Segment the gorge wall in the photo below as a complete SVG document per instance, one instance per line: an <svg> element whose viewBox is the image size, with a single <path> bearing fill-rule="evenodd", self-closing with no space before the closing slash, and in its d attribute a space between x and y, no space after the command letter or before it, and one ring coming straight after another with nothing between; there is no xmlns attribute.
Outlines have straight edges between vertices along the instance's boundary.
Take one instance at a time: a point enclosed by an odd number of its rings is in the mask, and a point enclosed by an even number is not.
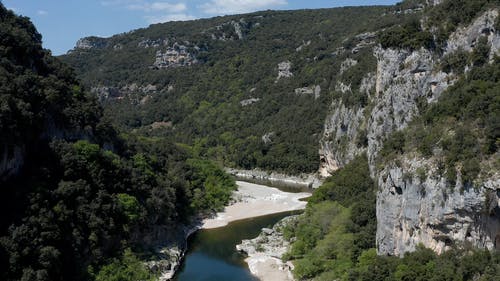
<svg viewBox="0 0 500 281"><path fill-rule="evenodd" d="M472 186L463 183L459 173L455 185L450 188L443 175L437 172L438 161L432 158L428 159L418 155L405 155L388 163L380 163L379 153L388 137L393 132L403 130L419 113L419 103L435 103L442 93L459 78L454 72L445 73L439 67L445 56L457 51L472 52L477 45L480 37L486 37L490 50L490 63L499 49L500 33L493 27L499 11L493 9L484 13L469 25L458 29L448 38L445 54L438 54L422 48L414 51L398 49L384 49L379 46L373 49L373 54L377 60L377 67L374 84L363 84L364 89L375 89L366 91L369 102L365 107L356 106L346 107L342 102L336 101L332 102L320 145L321 166L319 171L322 176L327 175L346 164L356 156L366 152L369 162L371 175L378 183L379 188L377 196L377 246L379 254L402 255L406 252L414 250L419 243L438 252L442 252L454 244L469 244L477 247L491 249L500 247L500 174L496 172L485 176L483 180L475 182ZM358 139L366 134L365 144Z"/></svg>

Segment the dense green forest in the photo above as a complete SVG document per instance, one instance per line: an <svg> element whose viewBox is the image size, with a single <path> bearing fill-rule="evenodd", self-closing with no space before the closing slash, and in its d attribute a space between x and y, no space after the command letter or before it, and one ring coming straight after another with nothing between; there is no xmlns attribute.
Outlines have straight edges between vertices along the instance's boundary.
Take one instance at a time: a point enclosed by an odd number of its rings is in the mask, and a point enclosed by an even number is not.
<svg viewBox="0 0 500 281"><path fill-rule="evenodd" d="M368 39L357 35L391 26L406 16L389 12L395 7L350 7L348 8L289 11L269 11L250 14L153 25L149 27L105 39L105 46L88 49L76 49L60 58L76 69L78 75L88 87L113 87L119 90L134 83L139 86L154 85L157 90L149 96L139 90L118 94L119 98L105 99L104 104L107 116L118 126L150 136L161 136L194 146L199 154L215 160L225 166L249 169L258 167L264 169L291 173L314 172L319 164L317 148L327 111L332 99L340 97L348 104L363 106L367 101L367 95L357 91L365 74L376 69L376 60L369 48L360 47L355 53L350 50L367 40L368 45L375 43L368 33ZM164 40L169 40L168 47L175 42L187 45L197 58L199 63L189 66L160 69L152 68L156 51L165 51ZM279 63L290 61L293 77L277 79ZM338 78L352 83L353 93L343 94L335 87ZM359 63L341 74L339 65L348 57ZM312 94L297 94L295 89L308 88L314 89L317 85L321 88L319 96ZM232 23L241 25L242 39L236 36ZM143 47L145 42L161 42L159 47ZM224 31L228 40L213 39ZM256 99L251 104L241 105L244 100ZM264 135L270 136L268 141L263 140ZM360 17L363 21L352 21Z"/></svg>
<svg viewBox="0 0 500 281"><path fill-rule="evenodd" d="M0 172L0 246L0 280L126 280L145 280L153 277L142 266L135 254L148 252L147 245L132 238L148 232L153 226L164 225L175 233L176 227L189 222L193 216L220 210L228 201L232 190L236 187L234 181L212 162L195 158L188 149L159 138L138 137L133 134L120 134L103 116L103 111L96 99L82 88L71 70L41 47L41 37L28 18L17 16L0 4L0 154L3 160Z"/></svg>

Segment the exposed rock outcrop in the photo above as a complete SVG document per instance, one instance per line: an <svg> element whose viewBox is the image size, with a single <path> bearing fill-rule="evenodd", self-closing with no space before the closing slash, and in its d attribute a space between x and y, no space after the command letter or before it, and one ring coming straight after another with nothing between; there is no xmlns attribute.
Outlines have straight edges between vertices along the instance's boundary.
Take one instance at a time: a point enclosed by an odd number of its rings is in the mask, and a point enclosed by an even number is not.
<svg viewBox="0 0 500 281"><path fill-rule="evenodd" d="M10 150L8 146L4 145L1 151L0 158L0 180L11 176L17 174L24 163L24 147L19 146L13 147Z"/></svg>
<svg viewBox="0 0 500 281"><path fill-rule="evenodd" d="M87 37L79 39L76 44L75 49L76 50L83 50L98 49L102 49L107 47L107 39L105 38L96 37L92 36L93 37Z"/></svg>
<svg viewBox="0 0 500 281"><path fill-rule="evenodd" d="M243 240L241 244L236 245L236 249L247 254L248 258L244 260L248 263L251 272L262 280L278 280L283 281L294 280L290 270L293 270L293 265L291 262L283 263L281 257L287 252L290 242L283 238L282 228L286 225L297 219L298 216L289 216L274 225L272 229L267 228L263 228L258 237L248 240Z"/></svg>
<svg viewBox="0 0 500 281"><path fill-rule="evenodd" d="M159 90L156 85L149 84L145 85L139 85L135 83L131 83L119 88L115 87L104 86L96 87L91 88L91 93L95 94L98 98L100 102L108 101L113 100L120 100L126 98L137 104L142 104L147 101L143 99L154 94L158 92ZM167 91L171 88L169 87Z"/></svg>
<svg viewBox="0 0 500 281"><path fill-rule="evenodd" d="M320 97L321 93L321 86L317 85L315 85L313 86L300 88L296 88L294 91L296 95L310 95L317 99Z"/></svg>
<svg viewBox="0 0 500 281"><path fill-rule="evenodd" d="M498 173L483 183L478 183L473 186L464 185L459 177L456 186L449 186L446 180L437 170L437 165L431 160L404 157L399 163L387 167L379 173L378 179L379 191L377 197L377 246L379 254L402 255L406 252L415 250L416 246L421 243L437 252L441 253L454 245L470 245L475 247L491 249L500 249L500 177Z"/></svg>
<svg viewBox="0 0 500 281"><path fill-rule="evenodd" d="M296 48L296 52L299 52L303 50L303 49L311 44L311 40L307 40L309 41L303 41L303 42L300 46Z"/></svg>
<svg viewBox="0 0 500 281"><path fill-rule="evenodd" d="M344 73L346 70L353 66L354 66L359 62L355 60L350 58L348 58L342 62L341 65L340 70L340 74Z"/></svg>
<svg viewBox="0 0 500 281"><path fill-rule="evenodd" d="M158 48L164 46L168 46L170 42L170 40L168 39L151 39L147 38L142 40L138 43L137 47L142 48Z"/></svg>
<svg viewBox="0 0 500 281"><path fill-rule="evenodd" d="M132 239L140 242L143 247L154 249L154 254L152 258L145 262L148 269L159 276L157 281L164 281L171 280L180 266L187 250L187 241L190 235L196 232L201 226L201 221L195 220L191 225L185 226L182 225L172 228L172 226L155 226L151 229L142 229L136 232L132 235Z"/></svg>
<svg viewBox="0 0 500 281"><path fill-rule="evenodd" d="M239 21L234 20L217 25L217 26L204 32L209 32L210 36L212 40L228 41L233 40L241 40L245 38L245 36L253 26L258 26L259 23L255 23L253 24L248 22L243 18L237 20Z"/></svg>
<svg viewBox="0 0 500 281"><path fill-rule="evenodd" d="M249 98L251 99L247 99L240 101L240 105L243 106L247 106L257 102L260 101L260 98Z"/></svg>
<svg viewBox="0 0 500 281"><path fill-rule="evenodd" d="M187 46L175 43L172 47L169 47L163 52L159 50L156 52L155 61L153 64L153 68L161 69L164 68L171 68L192 65L198 63L198 62L194 55L190 53Z"/></svg>
<svg viewBox="0 0 500 281"><path fill-rule="evenodd" d="M333 102L332 106L333 112L327 118L324 125L323 137L320 142L320 167L319 172L321 176L325 177L329 176L332 172L343 166L353 159L357 155L366 150L363 145L356 141L363 137L363 126L366 126L364 118L364 108L349 108L344 105L341 100Z"/></svg>
<svg viewBox="0 0 500 281"><path fill-rule="evenodd" d="M282 78L288 78L293 77L293 73L291 71L291 62L289 61L284 61L278 64L278 75L275 81L276 82Z"/></svg>
<svg viewBox="0 0 500 281"><path fill-rule="evenodd" d="M437 63L434 59L432 53L426 49L422 49L411 52L404 50L398 50L375 48L375 54L378 61L375 91L375 95L372 99L373 104L367 126L368 148L368 155L371 172L374 176L375 159L384 142L388 135L395 131L404 129L413 118L419 114L418 107L418 100L423 99L427 102L435 102L440 95L454 80L447 74L439 71L435 71Z"/></svg>
<svg viewBox="0 0 500 281"><path fill-rule="evenodd" d="M275 132L269 132L265 134L261 137L262 142L265 144L271 144L273 142L273 138L277 135L276 134Z"/></svg>
<svg viewBox="0 0 500 281"><path fill-rule="evenodd" d="M472 51L478 41L479 37L484 36L488 36L488 41L491 47L490 58L493 58L494 54L499 54L500 44L500 35L495 28L495 21L499 14L498 10L489 10L473 21L471 25L459 28L451 36L447 43L446 54L461 49L469 52Z"/></svg>
<svg viewBox="0 0 500 281"><path fill-rule="evenodd" d="M305 174L297 176L286 175L274 172L268 172L256 169L252 170L244 170L238 169L226 168L225 171L230 174L234 176L238 179L254 183L267 185L274 186L293 187L300 188L316 188L320 186L322 182L317 175L313 174Z"/></svg>

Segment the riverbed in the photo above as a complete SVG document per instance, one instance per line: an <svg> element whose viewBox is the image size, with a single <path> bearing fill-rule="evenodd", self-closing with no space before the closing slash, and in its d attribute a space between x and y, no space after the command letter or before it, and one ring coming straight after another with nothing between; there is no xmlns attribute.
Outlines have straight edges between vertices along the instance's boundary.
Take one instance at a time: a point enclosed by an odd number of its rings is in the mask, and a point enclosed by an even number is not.
<svg viewBox="0 0 500 281"><path fill-rule="evenodd" d="M298 192L290 192L267 186L238 181L237 183L239 188L234 195L235 201L211 219L205 220L202 228L188 239L188 249L183 263L174 280L179 281L251 281L258 280L250 271L244 255L236 250L236 245L245 239L255 238L264 227L270 228L284 217L296 214L305 208L306 203L303 198L310 196L310 192Z"/></svg>

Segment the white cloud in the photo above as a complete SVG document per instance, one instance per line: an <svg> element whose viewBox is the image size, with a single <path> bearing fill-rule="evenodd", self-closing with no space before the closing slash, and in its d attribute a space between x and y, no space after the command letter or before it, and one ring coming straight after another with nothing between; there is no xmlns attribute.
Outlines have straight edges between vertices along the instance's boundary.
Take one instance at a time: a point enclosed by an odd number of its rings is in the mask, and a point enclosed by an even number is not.
<svg viewBox="0 0 500 281"><path fill-rule="evenodd" d="M281 6L288 4L286 0L212 0L200 6L203 12L207 14L231 14L244 13Z"/></svg>
<svg viewBox="0 0 500 281"><path fill-rule="evenodd" d="M162 11L166 11L172 13L179 13L185 11L187 8L186 4L182 3L176 3L172 4L167 2L154 2L152 3L147 3L131 4L127 6L127 9L132 10L139 10L149 12Z"/></svg>
<svg viewBox="0 0 500 281"><path fill-rule="evenodd" d="M189 14L187 5L184 0L158 0L154 1L150 0L103 0L100 2L102 6L114 6L133 11L137 11L142 13L145 20L150 24L174 21L181 21L192 20L197 18Z"/></svg>
<svg viewBox="0 0 500 281"><path fill-rule="evenodd" d="M179 13L177 14L170 14L158 16L145 16L146 20L151 24L167 22L172 21L184 21L191 20L195 19L195 17L187 14Z"/></svg>
<svg viewBox="0 0 500 281"><path fill-rule="evenodd" d="M48 12L44 10L39 10L38 9L37 14L41 16L45 16L48 15Z"/></svg>
<svg viewBox="0 0 500 281"><path fill-rule="evenodd" d="M141 0L106 0L100 2L102 6L113 6L124 5L128 5L134 3L141 3L145 1Z"/></svg>

